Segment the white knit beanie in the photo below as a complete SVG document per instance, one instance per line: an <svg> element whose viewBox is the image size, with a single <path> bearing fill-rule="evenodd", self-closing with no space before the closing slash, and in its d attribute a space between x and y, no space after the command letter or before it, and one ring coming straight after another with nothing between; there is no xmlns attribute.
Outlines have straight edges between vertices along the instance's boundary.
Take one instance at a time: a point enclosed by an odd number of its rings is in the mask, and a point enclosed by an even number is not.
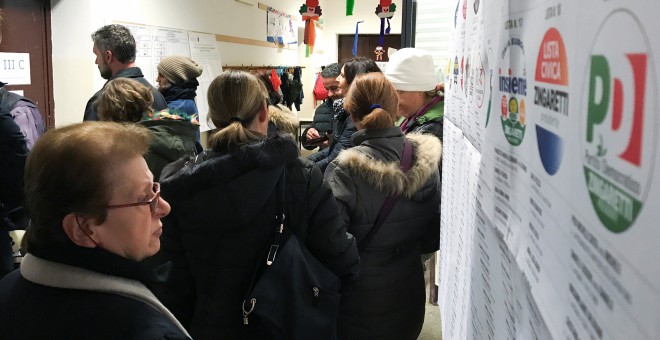
<svg viewBox="0 0 660 340"><path fill-rule="evenodd" d="M168 56L161 59L157 67L158 72L164 76L171 84L178 84L184 82L184 81L198 78L202 73L202 67L190 58L183 56Z"/></svg>
<svg viewBox="0 0 660 340"><path fill-rule="evenodd" d="M434 89L437 84L432 56L427 52L423 50L415 48L403 48L390 56L388 64L386 68L386 76L388 79L398 91L419 92L426 92Z"/></svg>

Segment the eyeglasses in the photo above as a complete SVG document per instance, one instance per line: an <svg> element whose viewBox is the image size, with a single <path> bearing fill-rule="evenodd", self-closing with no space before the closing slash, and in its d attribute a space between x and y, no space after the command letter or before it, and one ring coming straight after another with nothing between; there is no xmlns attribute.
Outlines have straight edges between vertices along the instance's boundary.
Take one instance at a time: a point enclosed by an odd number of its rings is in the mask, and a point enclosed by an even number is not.
<svg viewBox="0 0 660 340"><path fill-rule="evenodd" d="M108 209L122 208L129 207L147 205L149 205L150 210L153 215L158 212L159 201L160 195L160 184L154 181L152 190L156 194L153 198L147 201L141 202L132 203L116 205L109 205L105 207Z"/></svg>

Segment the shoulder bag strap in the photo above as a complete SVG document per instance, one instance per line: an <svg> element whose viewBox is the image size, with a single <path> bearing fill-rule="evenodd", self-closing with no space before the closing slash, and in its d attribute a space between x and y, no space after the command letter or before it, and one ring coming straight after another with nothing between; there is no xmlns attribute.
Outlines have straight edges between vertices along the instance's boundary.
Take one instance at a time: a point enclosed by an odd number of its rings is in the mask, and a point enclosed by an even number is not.
<svg viewBox="0 0 660 340"><path fill-rule="evenodd" d="M363 252L372 240L391 212L400 195L397 194L387 196L371 229L358 245L358 252ZM413 147L409 140L406 140L400 163L400 167L405 174L411 167L412 163Z"/></svg>
<svg viewBox="0 0 660 340"><path fill-rule="evenodd" d="M270 243L269 244L265 258L265 263L263 262L264 256L260 256L252 276L246 295L247 296L252 292L262 272L274 263L278 250L286 242L288 238L283 236L285 229L285 221L286 217L285 213L286 181L286 167L283 171L277 184L277 204L275 229ZM242 304L244 322L247 326L247 317L253 310L256 301L250 301L244 300Z"/></svg>

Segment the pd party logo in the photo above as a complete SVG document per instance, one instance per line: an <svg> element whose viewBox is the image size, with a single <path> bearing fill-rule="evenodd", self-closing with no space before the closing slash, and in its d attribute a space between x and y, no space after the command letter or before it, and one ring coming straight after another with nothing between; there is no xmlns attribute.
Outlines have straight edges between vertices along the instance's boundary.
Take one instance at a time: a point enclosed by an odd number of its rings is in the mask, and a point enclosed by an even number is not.
<svg viewBox="0 0 660 340"><path fill-rule="evenodd" d="M654 67L647 36L636 16L627 10L618 10L609 15L602 25L592 49L588 71L587 85L583 97L583 109L587 112L583 140L583 169L592 204L601 222L612 232L623 232L633 224L645 202L652 179L657 143L657 86L654 80ZM619 36L627 37L619 40L611 38Z"/></svg>
<svg viewBox="0 0 660 340"><path fill-rule="evenodd" d="M507 140L511 145L516 146L520 145L524 138L526 126L525 122L526 118L525 97L527 93L527 83L524 56L524 48L522 40L516 37L512 37L508 41L501 54L501 61L499 71L499 89L501 97L501 121L505 136Z"/></svg>
<svg viewBox="0 0 660 340"><path fill-rule="evenodd" d="M556 28L550 28L546 33L542 41L537 58L534 92L534 104L540 114L536 127L537 144L541 161L546 172L551 175L556 174L560 167L563 154L563 140L560 136L560 132L567 129L569 113L568 72L568 66L565 46L560 33Z"/></svg>

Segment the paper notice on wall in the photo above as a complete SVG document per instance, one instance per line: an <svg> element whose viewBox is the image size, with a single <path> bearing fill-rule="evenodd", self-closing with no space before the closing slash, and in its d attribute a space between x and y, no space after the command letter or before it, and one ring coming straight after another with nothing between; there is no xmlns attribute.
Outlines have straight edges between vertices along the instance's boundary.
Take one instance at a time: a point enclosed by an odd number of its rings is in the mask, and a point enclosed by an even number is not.
<svg viewBox="0 0 660 340"><path fill-rule="evenodd" d="M660 157L658 85L660 81L658 50L660 42L651 38L660 28L660 4L634 0L625 3L588 0L578 2L530 0L487 1L456 0L446 89L441 228L440 298L445 336L451 338L510 338L526 321L508 329L497 327L510 325L521 314L515 309L528 303L533 316L546 326L550 334L516 338L595 339L660 339L660 252L656 249L660 238L658 206L660 202L660 174L656 169ZM470 171L475 158L469 144L481 152L479 172ZM469 176L478 176L476 204L470 203L473 181ZM510 290L512 275L525 278ZM466 305L470 306L473 320L465 322ZM471 272L454 266L471 264ZM456 252L471 250L469 258Z"/></svg>
<svg viewBox="0 0 660 340"><path fill-rule="evenodd" d="M1 81L10 85L31 85L30 57L30 53L10 53L0 52L0 81Z"/></svg>
<svg viewBox="0 0 660 340"><path fill-rule="evenodd" d="M126 26L132 33L136 42L136 65L141 69L145 79L158 88L156 80L158 73L157 66L163 56L176 55L190 57L188 41L188 32L179 29L153 26L121 23Z"/></svg>
<svg viewBox="0 0 660 340"><path fill-rule="evenodd" d="M189 35L191 58L203 67L203 74L198 78L199 86L198 94L196 101L200 115L199 118L201 131L207 131L215 128L208 118L208 103L206 99L206 95L209 86L213 80L223 71L217 43L213 34L190 32Z"/></svg>

